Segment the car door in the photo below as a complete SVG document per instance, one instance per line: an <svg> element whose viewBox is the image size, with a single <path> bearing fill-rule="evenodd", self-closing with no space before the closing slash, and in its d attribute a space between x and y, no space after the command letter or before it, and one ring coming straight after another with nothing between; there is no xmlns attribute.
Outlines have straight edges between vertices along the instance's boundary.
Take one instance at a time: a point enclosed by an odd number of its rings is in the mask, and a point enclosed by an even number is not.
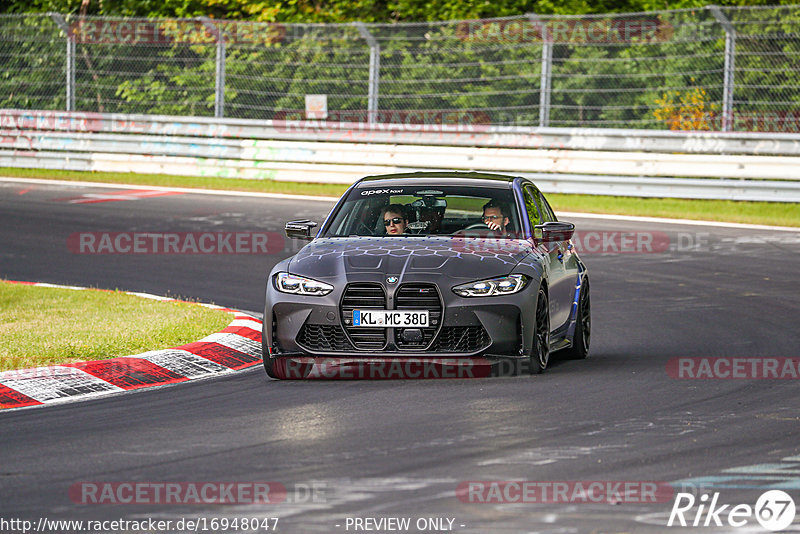
<svg viewBox="0 0 800 534"><path fill-rule="evenodd" d="M548 288L551 323L551 330L555 331L568 320L574 297L574 292L577 273L577 266L572 255L572 245L567 241L541 242L541 231L533 228L537 225L557 220L552 210L536 187L532 185L526 185L523 192L526 208L538 247L547 254L549 270Z"/></svg>

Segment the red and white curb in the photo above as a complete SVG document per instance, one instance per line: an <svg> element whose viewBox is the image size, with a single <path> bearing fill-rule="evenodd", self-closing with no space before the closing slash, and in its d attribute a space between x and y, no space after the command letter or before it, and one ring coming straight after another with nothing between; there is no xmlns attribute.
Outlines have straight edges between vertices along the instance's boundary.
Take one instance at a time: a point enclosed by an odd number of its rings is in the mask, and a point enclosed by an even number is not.
<svg viewBox="0 0 800 534"><path fill-rule="evenodd" d="M207 307L232 313L235 318L225 329L195 342L169 349L151 351L135 355L108 359L0 372L0 409L18 408L79 400L144 388L160 386L216 376L248 368L261 363L261 321L252 316L236 310L209 304L199 304ZM84 290L89 288L26 282L11 282L29 285L67 289ZM157 300L179 302L175 299L143 293L125 292L128 294Z"/></svg>

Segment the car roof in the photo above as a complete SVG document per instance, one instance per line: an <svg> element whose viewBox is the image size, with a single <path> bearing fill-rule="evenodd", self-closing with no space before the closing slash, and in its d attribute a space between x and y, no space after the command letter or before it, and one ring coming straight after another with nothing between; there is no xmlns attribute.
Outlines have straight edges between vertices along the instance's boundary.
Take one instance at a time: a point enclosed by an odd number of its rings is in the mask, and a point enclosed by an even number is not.
<svg viewBox="0 0 800 534"><path fill-rule="evenodd" d="M406 185L439 185L475 187L509 188L517 177L508 175L472 172L446 171L439 171L435 172L417 172L367 176L355 183L356 188Z"/></svg>

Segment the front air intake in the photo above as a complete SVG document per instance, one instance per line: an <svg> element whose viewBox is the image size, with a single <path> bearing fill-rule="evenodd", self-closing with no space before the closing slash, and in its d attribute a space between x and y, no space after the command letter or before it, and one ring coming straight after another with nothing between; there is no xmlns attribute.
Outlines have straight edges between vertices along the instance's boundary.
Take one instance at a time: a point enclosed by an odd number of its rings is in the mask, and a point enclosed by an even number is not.
<svg viewBox="0 0 800 534"><path fill-rule="evenodd" d="M450 352L467 353L476 352L489 346L491 340L488 334L481 324L473 326L455 326L443 328L430 350L433 352Z"/></svg>
<svg viewBox="0 0 800 534"><path fill-rule="evenodd" d="M429 326L421 329L422 337L413 341L404 340L403 333L405 329L401 328L395 329L395 343L399 349L424 349L432 342L441 324L442 318L442 305L436 285L423 283L409 283L399 287L395 295L395 306L397 310L429 310Z"/></svg>

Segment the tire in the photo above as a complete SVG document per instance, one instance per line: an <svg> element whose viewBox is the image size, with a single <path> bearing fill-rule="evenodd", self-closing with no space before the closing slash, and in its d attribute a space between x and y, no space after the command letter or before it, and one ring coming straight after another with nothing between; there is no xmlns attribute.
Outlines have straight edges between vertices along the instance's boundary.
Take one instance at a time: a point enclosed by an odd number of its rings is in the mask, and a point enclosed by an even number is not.
<svg viewBox="0 0 800 534"><path fill-rule="evenodd" d="M566 359L579 360L587 358L589 351L591 332L591 314L589 280L586 276L583 281L579 297L577 310L576 325L572 346L563 352Z"/></svg>
<svg viewBox="0 0 800 534"><path fill-rule="evenodd" d="M262 332L262 360L267 376L272 379L281 379L276 373L275 367L276 359L271 356L270 347L268 347L266 342L267 338L266 333L266 323ZM276 331L276 322L273 315L272 328L273 336ZM273 344L277 346L277 340L273 339ZM264 317L269 316L266 309Z"/></svg>
<svg viewBox="0 0 800 534"><path fill-rule="evenodd" d="M544 372L549 362L550 354L550 330L549 301L546 293L543 287L540 287L538 292L535 319L535 325L533 345L531 352L529 364L529 370L530 374L540 374Z"/></svg>
<svg viewBox="0 0 800 534"><path fill-rule="evenodd" d="M276 359L271 357L267 351L262 356L264 368L268 377L272 379L279 379L275 372L275 363ZM263 348L266 349L266 347Z"/></svg>

